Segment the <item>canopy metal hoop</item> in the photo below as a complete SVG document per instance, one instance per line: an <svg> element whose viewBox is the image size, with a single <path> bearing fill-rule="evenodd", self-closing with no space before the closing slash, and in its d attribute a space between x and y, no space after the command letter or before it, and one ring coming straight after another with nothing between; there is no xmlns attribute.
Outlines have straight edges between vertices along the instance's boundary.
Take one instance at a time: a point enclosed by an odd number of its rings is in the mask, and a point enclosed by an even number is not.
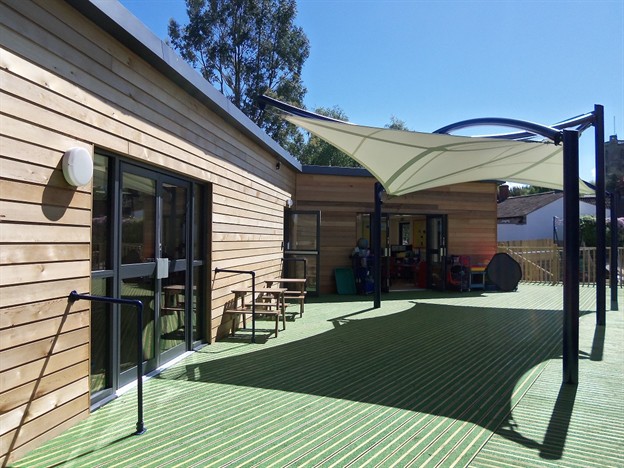
<svg viewBox="0 0 624 468"><path fill-rule="evenodd" d="M491 125L509 127L530 131L533 134L542 136L551 140L557 145L561 143L562 139L562 133L559 129L532 122L514 119L490 117L484 118L476 118L454 123L441 128L432 133L449 134L451 131L469 127Z"/></svg>

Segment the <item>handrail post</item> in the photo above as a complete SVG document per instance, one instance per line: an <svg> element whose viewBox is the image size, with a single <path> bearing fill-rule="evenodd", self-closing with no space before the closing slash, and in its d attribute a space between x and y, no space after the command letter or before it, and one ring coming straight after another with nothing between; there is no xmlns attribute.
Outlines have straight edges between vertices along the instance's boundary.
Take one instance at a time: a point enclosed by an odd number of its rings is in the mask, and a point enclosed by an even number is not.
<svg viewBox="0 0 624 468"><path fill-rule="evenodd" d="M137 311L137 407L137 419L135 435L141 435L147 431L143 419L143 363L143 341L142 337L143 323L143 304L141 300L120 299L103 296L98 296L79 294L74 290L69 293L68 300L72 303L80 299L96 302L101 302L119 304L132 305L136 307Z"/></svg>
<svg viewBox="0 0 624 468"><path fill-rule="evenodd" d="M251 342L256 343L255 333L256 329L256 317L255 294L255 271L247 270L239 270L225 269L215 268L215 275L219 273L249 274L251 275L252 283L252 333Z"/></svg>

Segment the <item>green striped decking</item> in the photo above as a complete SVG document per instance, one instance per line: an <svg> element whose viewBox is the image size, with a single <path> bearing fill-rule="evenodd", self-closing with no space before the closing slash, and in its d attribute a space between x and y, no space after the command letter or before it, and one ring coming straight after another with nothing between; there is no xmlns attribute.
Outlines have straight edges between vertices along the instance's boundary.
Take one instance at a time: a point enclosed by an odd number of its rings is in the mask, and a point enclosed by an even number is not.
<svg viewBox="0 0 624 468"><path fill-rule="evenodd" d="M581 288L580 383L578 387L561 386L562 287L522 284L512 293L465 293L407 292L382 296L382 309L372 309L372 297L326 297L307 302L304 317L290 323L280 335L251 345L245 335L205 347L145 383L145 435L132 436L136 419L136 392L128 392L90 417L13 465L17 467L174 467L240 466L277 467L320 466L324 467L405 466L543 467L547 466L624 467L624 319L622 312L607 311L607 328L595 327L595 288ZM620 308L624 309L624 294L619 294Z"/></svg>

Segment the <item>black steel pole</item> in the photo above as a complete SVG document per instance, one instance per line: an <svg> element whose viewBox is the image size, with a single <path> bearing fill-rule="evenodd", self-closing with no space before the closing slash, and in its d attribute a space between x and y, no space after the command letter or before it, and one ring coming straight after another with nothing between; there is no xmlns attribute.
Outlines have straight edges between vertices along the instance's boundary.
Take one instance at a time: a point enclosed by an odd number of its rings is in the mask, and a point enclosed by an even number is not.
<svg viewBox="0 0 624 468"><path fill-rule="evenodd" d="M563 147L564 169L563 179L564 191L564 213L565 227L564 250L563 347L563 383L578 385L579 347L579 225L579 147L578 143L579 132L575 130L563 130Z"/></svg>
<svg viewBox="0 0 624 468"><path fill-rule="evenodd" d="M373 270L374 278L374 308L381 308L381 247L381 196L383 191L383 187L380 182L376 182L374 188L374 213L372 225L372 238L374 257L374 266Z"/></svg>
<svg viewBox="0 0 624 468"><path fill-rule="evenodd" d="M594 110L595 156L596 184L596 229L597 238L596 243L597 247L596 252L596 324L602 326L606 324L606 205L605 194L606 190L605 173L604 148L604 108L600 105L595 105Z"/></svg>
<svg viewBox="0 0 624 468"><path fill-rule="evenodd" d="M137 412L137 419L135 435L140 435L146 432L143 419L143 368L142 364L143 360L143 342L142 338L143 322L143 304L141 300L121 299L102 296L97 296L78 294L75 290L70 292L68 299L71 302L82 299L97 302L114 303L124 305L131 305L136 307L137 319L137 401L138 405Z"/></svg>
<svg viewBox="0 0 624 468"><path fill-rule="evenodd" d="M618 259L618 222L617 220L619 192L611 192L611 199L610 218L611 236L610 275L611 303L611 310L618 311L618 278L619 274Z"/></svg>

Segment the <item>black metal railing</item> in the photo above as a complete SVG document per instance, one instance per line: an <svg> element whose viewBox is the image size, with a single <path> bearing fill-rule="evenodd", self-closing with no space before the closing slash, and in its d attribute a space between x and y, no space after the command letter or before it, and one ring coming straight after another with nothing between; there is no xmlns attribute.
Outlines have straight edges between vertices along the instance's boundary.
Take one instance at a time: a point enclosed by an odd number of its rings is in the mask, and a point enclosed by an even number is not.
<svg viewBox="0 0 624 468"><path fill-rule="evenodd" d="M135 435L140 435L146 432L143 419L143 388L142 384L143 370L142 361L143 363L143 341L142 337L143 323L143 304L141 300L120 299L102 296L96 296L77 293L74 289L69 295L68 300L73 303L77 300L87 300L95 302L100 302L118 304L131 305L136 307L137 319L137 401L138 405L137 414L138 412Z"/></svg>

